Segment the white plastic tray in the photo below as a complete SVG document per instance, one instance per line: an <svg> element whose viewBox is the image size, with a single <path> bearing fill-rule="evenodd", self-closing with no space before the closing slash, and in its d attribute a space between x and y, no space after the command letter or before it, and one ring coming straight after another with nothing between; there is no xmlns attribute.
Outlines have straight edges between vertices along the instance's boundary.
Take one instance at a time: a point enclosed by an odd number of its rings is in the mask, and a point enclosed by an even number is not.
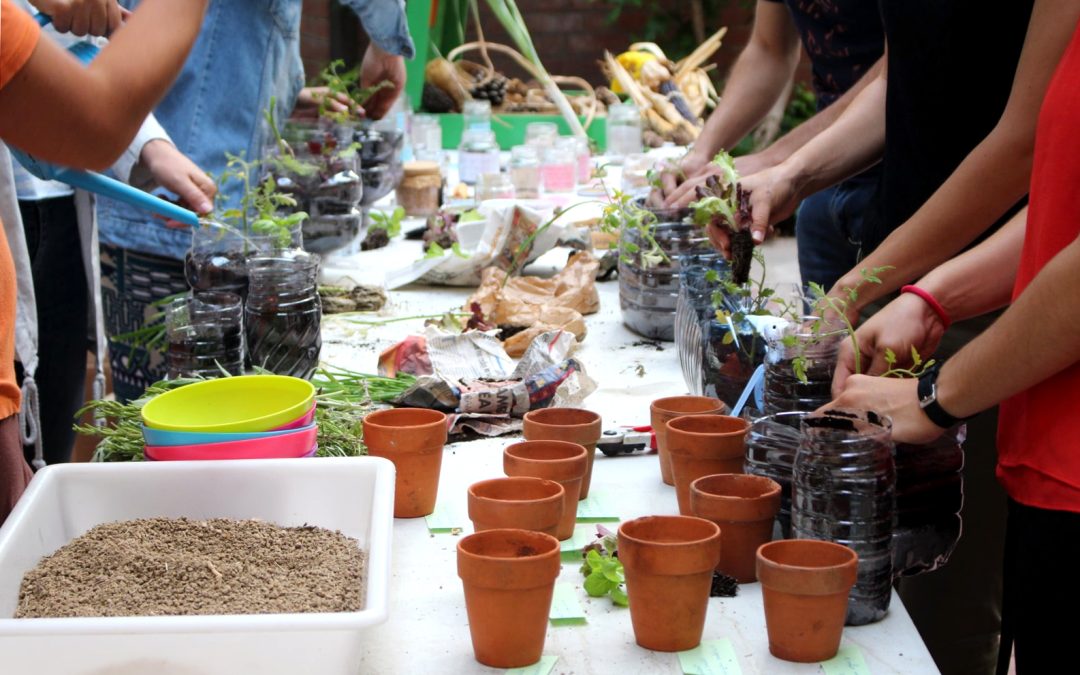
<svg viewBox="0 0 1080 675"><path fill-rule="evenodd" d="M6 674L121 675L180 675L274 673L330 675L361 672L365 648L362 630L387 620L394 479L394 466L387 460L367 457L269 460L63 465L42 469L0 531L0 671ZM258 518L285 526L314 525L336 530L357 539L368 555L364 610L347 613L102 618L13 619L21 578L42 558L99 523L139 518L185 516L191 518Z"/></svg>

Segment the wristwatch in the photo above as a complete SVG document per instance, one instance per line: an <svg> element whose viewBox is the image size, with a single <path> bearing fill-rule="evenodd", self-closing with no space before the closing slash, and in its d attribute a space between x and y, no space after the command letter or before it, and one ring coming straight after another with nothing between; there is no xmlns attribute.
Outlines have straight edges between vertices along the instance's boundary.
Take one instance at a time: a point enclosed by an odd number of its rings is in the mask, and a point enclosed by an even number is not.
<svg viewBox="0 0 1080 675"><path fill-rule="evenodd" d="M968 418L958 418L947 412L940 404L937 399L937 392L936 383L940 370L941 362L937 362L920 375L917 387L917 392L920 406L928 418L937 426L946 429L954 426Z"/></svg>

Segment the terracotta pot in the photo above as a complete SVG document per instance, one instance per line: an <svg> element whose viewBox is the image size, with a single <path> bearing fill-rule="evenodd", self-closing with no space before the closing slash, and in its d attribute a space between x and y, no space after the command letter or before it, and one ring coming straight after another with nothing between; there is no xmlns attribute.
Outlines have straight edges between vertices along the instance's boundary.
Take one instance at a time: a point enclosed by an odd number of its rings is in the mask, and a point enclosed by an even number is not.
<svg viewBox="0 0 1080 675"><path fill-rule="evenodd" d="M475 657L482 664L497 668L510 668L526 666L538 661L542 653L555 581L561 570L559 542L549 535L518 529L491 529L464 537L457 546L458 575L462 579L470 631Z"/></svg>
<svg viewBox="0 0 1080 675"><path fill-rule="evenodd" d="M398 518L410 518L428 515L434 511L436 501L443 451L447 437L447 418L445 414L430 409L408 408L396 408L369 413L363 420L364 441L369 455L387 458L393 462L396 470L394 516Z"/></svg>
<svg viewBox="0 0 1080 675"><path fill-rule="evenodd" d="M530 476L559 482L565 490L562 515L556 536L561 540L569 539L573 534L581 485L587 466L587 453L585 448L578 444L562 441L523 441L509 446L504 450L503 463L505 473L509 476Z"/></svg>
<svg viewBox="0 0 1080 675"><path fill-rule="evenodd" d="M624 567L633 628L637 644L645 648L660 651L680 651L693 648L701 642L713 573L720 556L720 531L715 524L704 519L681 516L649 516L626 522L618 530L618 553Z"/></svg>
<svg viewBox="0 0 1080 675"><path fill-rule="evenodd" d="M690 516L690 483L703 476L724 473L744 473L745 439L751 423L747 420L723 415L698 415L681 417L670 420L667 425L668 454L674 479L680 514Z"/></svg>
<svg viewBox="0 0 1080 675"><path fill-rule="evenodd" d="M523 435L526 440L552 440L565 441L579 444L587 449L587 467L580 494L580 499L585 499L590 489L596 446L602 432L602 420L599 414L588 410L573 408L545 408L531 411L525 414L523 421Z"/></svg>
<svg viewBox="0 0 1080 675"><path fill-rule="evenodd" d="M813 540L780 540L762 545L757 552L757 576L761 582L770 651L777 658L797 662L818 662L832 658L838 651L848 605L848 594L856 579L858 558L855 552L844 546L829 542Z"/></svg>
<svg viewBox="0 0 1080 675"><path fill-rule="evenodd" d="M727 405L718 399L702 396L677 396L658 399L651 404L650 408L652 429L656 436L657 449L660 463L661 475L663 482L668 485L675 485L668 453L668 442L666 430L666 423L676 417L688 415L715 415L724 413L727 409Z"/></svg>
<svg viewBox="0 0 1080 675"><path fill-rule="evenodd" d="M562 516L565 490L558 482L531 477L509 477L486 480L472 484L468 489L468 513L476 532L492 529L513 528L534 531L555 536Z"/></svg>
<svg viewBox="0 0 1080 675"><path fill-rule="evenodd" d="M739 474L721 474L702 477L692 481L690 488L690 504L692 515L712 521L721 528L721 558L716 570L735 578L740 583L756 582L756 552L761 545L771 540L775 518L780 509L781 489L779 484L767 477Z"/></svg>

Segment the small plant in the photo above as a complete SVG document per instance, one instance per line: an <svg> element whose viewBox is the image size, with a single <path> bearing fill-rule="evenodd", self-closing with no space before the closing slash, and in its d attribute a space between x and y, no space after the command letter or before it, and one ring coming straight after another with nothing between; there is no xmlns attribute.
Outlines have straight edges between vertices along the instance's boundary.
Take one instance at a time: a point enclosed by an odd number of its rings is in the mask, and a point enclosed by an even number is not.
<svg viewBox="0 0 1080 675"><path fill-rule="evenodd" d="M893 350L886 348L884 356L889 369L881 375L885 377L912 378L919 377L935 364L936 360L930 359L924 362L921 356L913 344L911 347L911 356L912 364L910 368L900 368L896 367L897 357Z"/></svg>
<svg viewBox="0 0 1080 675"><path fill-rule="evenodd" d="M858 300L858 292L861 287L869 283L882 284L880 274L894 268L890 266L881 266L870 269L860 269L860 281L852 287L843 287L841 296L829 295L823 287L819 284L811 282L808 286L814 299L813 303L816 313L820 317L829 312L834 313L843 325L843 331L851 341L854 349L854 374L862 374L861 357L858 343L855 337L855 328L848 316L848 310L851 304ZM811 326L811 330L820 332L825 322L824 318L818 318ZM805 361L802 366L805 370Z"/></svg>
<svg viewBox="0 0 1080 675"><path fill-rule="evenodd" d="M625 587L625 575L622 563L617 556L617 541L614 535L602 527L598 527L598 540L587 545L583 550L585 560L581 569L585 580L583 586L589 597L600 597L609 596L615 605L627 607L629 602Z"/></svg>
<svg viewBox="0 0 1080 675"><path fill-rule="evenodd" d="M730 154L721 150L711 162L720 169L720 173L711 175L707 178L704 186L698 186L696 192L698 200L690 204L693 224L704 226L710 225L728 230L730 237L732 280L737 285L747 284L755 247L750 231L740 225L750 221L749 194L738 185L739 177Z"/></svg>
<svg viewBox="0 0 1080 675"><path fill-rule="evenodd" d="M399 205L389 215L385 212L372 210L370 213L371 221L370 228L381 229L386 230L387 234L391 238L401 233L401 222L405 214L405 209Z"/></svg>
<svg viewBox="0 0 1080 675"><path fill-rule="evenodd" d="M345 63L341 58L330 62L317 77L315 84L326 87L329 95L320 101L318 116L340 122L347 121L351 115L351 111L344 111L334 112L329 109L331 103L338 95L345 94L356 106L363 107L372 96L379 91L393 86L390 81L385 80L366 88L360 86L360 75L358 66L344 71Z"/></svg>
<svg viewBox="0 0 1080 675"><path fill-rule="evenodd" d="M640 207L634 197L622 191L616 190L608 193L608 201L604 205L600 223L601 230L606 233L619 234L624 231L633 230L641 244L630 241L626 236L619 236L619 257L625 262L633 262L633 256L640 255L642 268L647 268L671 261L655 239L656 215ZM605 193L608 188L604 182Z"/></svg>
<svg viewBox="0 0 1080 675"><path fill-rule="evenodd" d="M218 177L219 186L238 179L242 185L241 207L222 211L221 217L238 225L241 232L272 236L280 247L287 247L291 244L293 230L309 217L307 213L302 211L279 215L284 210L295 208L298 202L291 196L278 191L276 182L271 175L253 184L252 177L260 171L263 164L260 160L247 160L244 156L227 153L226 171Z"/></svg>
<svg viewBox="0 0 1080 675"><path fill-rule="evenodd" d="M447 251L441 245L436 242L432 241L422 259L427 260L427 259L440 258L446 255ZM449 250L454 255L463 259L469 259L471 255L463 251L460 247L460 242L454 241Z"/></svg>

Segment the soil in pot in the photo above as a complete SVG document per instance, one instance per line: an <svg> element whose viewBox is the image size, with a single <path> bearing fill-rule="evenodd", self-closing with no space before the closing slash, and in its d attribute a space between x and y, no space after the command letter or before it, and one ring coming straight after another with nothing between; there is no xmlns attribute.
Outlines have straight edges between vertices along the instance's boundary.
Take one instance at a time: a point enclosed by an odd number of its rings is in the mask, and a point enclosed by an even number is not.
<svg viewBox="0 0 1080 675"><path fill-rule="evenodd" d="M434 511L437 494L443 450L447 436L447 416L435 410L412 408L398 408L370 413L363 419L363 433L369 456L383 457L392 461L396 468L394 516L398 518L410 518L428 515Z"/></svg>
<svg viewBox="0 0 1080 675"><path fill-rule="evenodd" d="M476 532L492 529L507 528L530 530L555 536L562 516L565 490L558 482L531 477L508 477L486 480L472 484L468 489L468 513Z"/></svg>
<svg viewBox="0 0 1080 675"><path fill-rule="evenodd" d="M723 402L709 396L677 396L658 399L653 402L650 407L650 413L651 425L656 438L662 481L668 485L674 485L674 480L671 471L670 459L668 453L667 422L676 417L688 415L711 415L722 414L728 409Z"/></svg>
<svg viewBox="0 0 1080 675"><path fill-rule="evenodd" d="M585 499L589 493L597 443L602 432L602 420L599 414L587 410L575 408L544 408L526 413L523 420L523 434L526 440L555 440L576 443L585 447L587 454L587 467L580 493L580 499Z"/></svg>
<svg viewBox="0 0 1080 675"><path fill-rule="evenodd" d="M515 529L493 529L466 536L457 545L458 574L463 584L470 631L475 657L482 664L497 668L512 668L530 665L538 661L542 653L555 581L561 570L559 543L555 538L545 534Z"/></svg>
<svg viewBox="0 0 1080 675"><path fill-rule="evenodd" d="M690 484L702 476L725 473L743 473L746 435L751 423L746 419L722 415L691 415L672 419L667 424L668 451L679 508L682 515L690 515Z"/></svg>
<svg viewBox="0 0 1080 675"><path fill-rule="evenodd" d="M720 529L713 523L704 519L680 516L649 516L626 522L618 529L618 555L624 566L632 624L637 644L645 648L660 651L681 651L694 648L701 640L715 567L720 557Z"/></svg>
<svg viewBox="0 0 1080 675"><path fill-rule="evenodd" d="M587 466L587 450L579 444L562 441L543 441L535 440L516 443L509 446L504 450L503 463L505 473L509 476L530 476L558 482L564 489L563 511L557 534L558 539L565 540L572 536L576 522L577 510L581 486Z"/></svg>
<svg viewBox="0 0 1080 675"><path fill-rule="evenodd" d="M756 550L772 539L774 520L780 506L780 485L770 479L757 476L740 474L719 474L699 478L691 483L690 502L692 515L712 521L721 528L721 559L716 571L732 576L740 583L756 582Z"/></svg>
<svg viewBox="0 0 1080 675"><path fill-rule="evenodd" d="M761 583L770 651L777 658L797 662L818 662L834 657L840 644L847 607L848 594L855 581L857 570L857 555L849 548L829 542L810 540L781 540L762 545L757 551L757 575Z"/></svg>

